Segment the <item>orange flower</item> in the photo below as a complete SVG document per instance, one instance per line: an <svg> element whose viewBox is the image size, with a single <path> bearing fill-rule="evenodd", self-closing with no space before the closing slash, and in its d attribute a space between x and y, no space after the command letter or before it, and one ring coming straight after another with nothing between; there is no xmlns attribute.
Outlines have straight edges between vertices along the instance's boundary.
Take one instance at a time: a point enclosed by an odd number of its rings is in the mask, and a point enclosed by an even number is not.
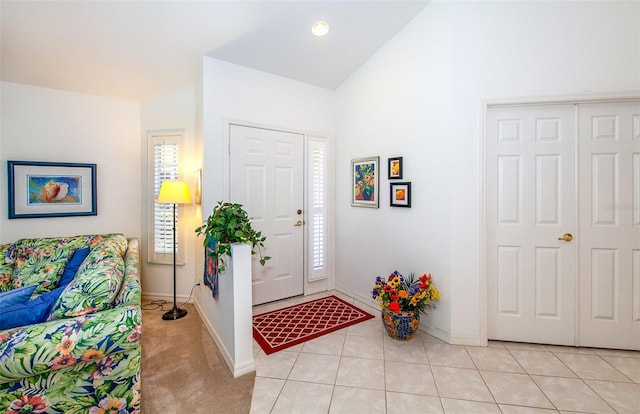
<svg viewBox="0 0 640 414"><path fill-rule="evenodd" d="M83 353L82 358L83 361L87 361L95 359L100 359L104 357L104 354L100 351L96 349L88 349Z"/></svg>
<svg viewBox="0 0 640 414"><path fill-rule="evenodd" d="M403 290L401 291L399 291L399 297L403 299L407 299L409 296L407 292Z"/></svg>
<svg viewBox="0 0 640 414"><path fill-rule="evenodd" d="M59 351L61 355L68 355L71 353L75 346L75 335L71 335L73 336L66 336L62 338L61 343L56 346L56 350Z"/></svg>

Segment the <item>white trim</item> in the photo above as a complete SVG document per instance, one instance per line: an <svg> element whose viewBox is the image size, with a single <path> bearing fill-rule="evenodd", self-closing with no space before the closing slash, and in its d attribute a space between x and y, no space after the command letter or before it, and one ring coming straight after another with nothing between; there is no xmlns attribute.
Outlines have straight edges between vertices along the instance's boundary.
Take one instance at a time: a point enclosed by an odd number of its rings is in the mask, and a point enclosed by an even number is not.
<svg viewBox="0 0 640 414"><path fill-rule="evenodd" d="M640 100L640 91L633 91L629 92L593 94L548 96L505 98L485 98L481 103L487 107L529 106L546 105L565 105L591 103L611 103L634 102Z"/></svg>

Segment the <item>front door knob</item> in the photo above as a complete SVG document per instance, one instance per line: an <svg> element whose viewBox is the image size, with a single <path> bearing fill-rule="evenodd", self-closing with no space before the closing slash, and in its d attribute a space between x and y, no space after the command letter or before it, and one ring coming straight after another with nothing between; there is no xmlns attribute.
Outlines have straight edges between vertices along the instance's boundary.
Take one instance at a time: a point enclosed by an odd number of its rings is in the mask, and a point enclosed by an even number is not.
<svg viewBox="0 0 640 414"><path fill-rule="evenodd" d="M303 225L303 222L300 220L298 220L294 225L294 226L299 227Z"/></svg>
<svg viewBox="0 0 640 414"><path fill-rule="evenodd" d="M569 242L573 240L573 238L572 234L569 233L565 233L563 236L558 238L558 240L565 241L565 242Z"/></svg>

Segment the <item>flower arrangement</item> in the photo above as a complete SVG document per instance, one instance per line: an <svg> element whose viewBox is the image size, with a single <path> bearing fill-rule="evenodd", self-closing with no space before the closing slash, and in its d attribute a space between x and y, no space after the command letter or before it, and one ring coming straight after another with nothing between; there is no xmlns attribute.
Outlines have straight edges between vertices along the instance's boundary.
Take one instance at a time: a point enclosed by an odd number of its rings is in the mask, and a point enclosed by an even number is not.
<svg viewBox="0 0 640 414"><path fill-rule="evenodd" d="M440 293L432 282L431 274L424 274L418 278L412 273L407 277L402 276L398 271L394 271L387 279L378 276L372 291L372 297L377 300L382 310L386 309L393 312L402 312L400 311L412 312L417 319L420 313L427 314L427 309L431 309L435 306L432 302L440 299Z"/></svg>

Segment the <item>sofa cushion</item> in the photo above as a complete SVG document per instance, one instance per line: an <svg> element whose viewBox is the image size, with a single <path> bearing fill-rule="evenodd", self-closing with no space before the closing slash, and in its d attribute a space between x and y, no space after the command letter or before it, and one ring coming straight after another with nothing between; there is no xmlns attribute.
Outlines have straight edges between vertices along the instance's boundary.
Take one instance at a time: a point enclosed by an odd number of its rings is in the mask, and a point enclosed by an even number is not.
<svg viewBox="0 0 640 414"><path fill-rule="evenodd" d="M0 245L0 293L9 290L14 288L11 283L14 264L5 260L7 254L12 248L13 244L7 244L3 245Z"/></svg>
<svg viewBox="0 0 640 414"><path fill-rule="evenodd" d="M21 246L16 246L16 258L15 267L12 276L12 282L14 287L18 287L30 285L36 285L34 295L42 294L50 291L56 288L60 280L65 267L72 252L66 248L43 244L35 247Z"/></svg>
<svg viewBox="0 0 640 414"><path fill-rule="evenodd" d="M36 286L32 285L30 286L25 286L20 288L14 289L4 292L0 292L0 309L8 308L17 304L23 304L27 302L30 298Z"/></svg>
<svg viewBox="0 0 640 414"><path fill-rule="evenodd" d="M121 286L124 275L124 260L120 257L104 257L94 254L93 248L89 255L81 265L75 278L65 289L55 304L48 319L59 319L87 314L110 308Z"/></svg>

